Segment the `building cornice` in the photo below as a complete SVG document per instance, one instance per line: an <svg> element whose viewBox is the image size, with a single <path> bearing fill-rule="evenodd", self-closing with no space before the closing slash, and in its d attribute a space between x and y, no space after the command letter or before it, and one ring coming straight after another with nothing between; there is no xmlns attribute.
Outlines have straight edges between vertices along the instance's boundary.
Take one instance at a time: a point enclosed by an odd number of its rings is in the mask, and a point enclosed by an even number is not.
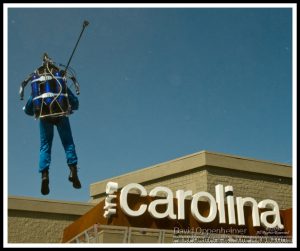
<svg viewBox="0 0 300 251"><path fill-rule="evenodd" d="M107 182L110 181L117 182L120 189L127 184L133 182L142 184L142 183L168 176L195 169L204 170L208 167L224 168L230 170L263 174L289 178L292 178L292 170L291 165L267 161L258 160L251 158L247 158L234 155L225 154L206 151L203 151L196 153L172 160L135 171L122 175L103 180L99 182L93 183L90 186L90 197L101 194L105 192Z"/></svg>

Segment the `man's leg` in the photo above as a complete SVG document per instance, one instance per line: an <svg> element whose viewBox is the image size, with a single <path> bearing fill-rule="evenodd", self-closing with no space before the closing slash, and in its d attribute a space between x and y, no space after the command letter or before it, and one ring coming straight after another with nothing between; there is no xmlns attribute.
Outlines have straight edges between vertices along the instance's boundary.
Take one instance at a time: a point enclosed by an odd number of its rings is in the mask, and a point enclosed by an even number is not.
<svg viewBox="0 0 300 251"><path fill-rule="evenodd" d="M51 160L51 152L53 137L53 124L50 122L44 119L40 119L40 155L39 166L39 170L42 174L42 181L41 192L44 196L45 195L49 194L50 190L49 189L49 168Z"/></svg>
<svg viewBox="0 0 300 251"><path fill-rule="evenodd" d="M58 132L65 151L67 162L68 165L71 171L69 178L70 181L73 182L73 187L76 188L81 188L81 185L77 175L77 155L75 149L75 144L74 144L70 125L69 118L67 117L62 117L56 125L57 125Z"/></svg>

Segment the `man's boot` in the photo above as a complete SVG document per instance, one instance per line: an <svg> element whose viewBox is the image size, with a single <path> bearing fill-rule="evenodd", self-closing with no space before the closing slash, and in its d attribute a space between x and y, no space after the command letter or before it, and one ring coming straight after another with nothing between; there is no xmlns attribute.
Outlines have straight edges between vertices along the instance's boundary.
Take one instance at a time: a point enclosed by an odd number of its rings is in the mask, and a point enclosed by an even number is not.
<svg viewBox="0 0 300 251"><path fill-rule="evenodd" d="M81 184L78 177L77 172L77 166L75 165L69 165L70 170L69 181L73 183L73 187L77 189L80 189L81 188Z"/></svg>
<svg viewBox="0 0 300 251"><path fill-rule="evenodd" d="M41 192L44 196L45 195L49 194L50 190L49 189L49 174L48 170L44 170L43 172L42 170L42 177Z"/></svg>

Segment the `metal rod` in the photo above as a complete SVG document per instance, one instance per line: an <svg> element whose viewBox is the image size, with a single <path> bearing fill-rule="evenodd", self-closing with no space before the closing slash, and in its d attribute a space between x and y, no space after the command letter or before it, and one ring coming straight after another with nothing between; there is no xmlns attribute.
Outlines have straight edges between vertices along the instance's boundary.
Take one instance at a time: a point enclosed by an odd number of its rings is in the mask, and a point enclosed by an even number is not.
<svg viewBox="0 0 300 251"><path fill-rule="evenodd" d="M77 47L82 35L84 30L89 24L89 22L85 20L83 23L83 27L81 31L80 35L78 39L71 55L68 62L66 67L63 73L63 77L66 73L68 68L74 53Z"/></svg>

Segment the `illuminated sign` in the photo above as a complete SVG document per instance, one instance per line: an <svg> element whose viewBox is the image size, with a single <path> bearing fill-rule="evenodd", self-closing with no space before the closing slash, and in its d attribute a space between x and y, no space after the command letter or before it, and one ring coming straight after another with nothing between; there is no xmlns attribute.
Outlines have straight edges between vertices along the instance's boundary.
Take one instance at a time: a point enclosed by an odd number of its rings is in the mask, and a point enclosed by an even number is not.
<svg viewBox="0 0 300 251"><path fill-rule="evenodd" d="M215 197L209 193L204 191L193 194L191 190L176 190L177 208L177 216L174 211L173 192L169 188L160 186L152 189L148 194L146 190L142 185L135 183L130 183L121 189L119 201L121 210L128 216L133 217L137 217L141 216L147 211L153 218L157 219L168 218L172 220L185 220L185 207L186 199L191 197L191 213L196 220L200 222L207 223L214 221L218 214L219 223L227 223L231 225L245 225L244 207L246 203L251 205L253 226L256 227L263 226L267 228L284 228L283 224L281 223L280 212L277 202L270 199L263 200L258 203L254 198L248 197L245 198L239 197L234 198L233 193L233 186L224 186L220 184L215 186ZM112 203L116 196L115 194L118 190L118 184L114 182L107 182L106 191L107 196L105 200L104 213L104 217L108 218L112 215L116 214L116 203ZM149 196L155 199L148 204L141 204L139 208L134 210L129 207L127 197L130 192L138 193L140 197L144 197ZM198 208L198 201L203 200L209 202L209 214L206 216L201 215ZM157 208L159 205L164 205L167 209L163 212L158 212ZM227 207L228 217L228 222L226 222L226 212L225 207ZM164 194L164 198L155 198ZM269 209L262 212L258 209ZM269 222L271 218L273 222Z"/></svg>

